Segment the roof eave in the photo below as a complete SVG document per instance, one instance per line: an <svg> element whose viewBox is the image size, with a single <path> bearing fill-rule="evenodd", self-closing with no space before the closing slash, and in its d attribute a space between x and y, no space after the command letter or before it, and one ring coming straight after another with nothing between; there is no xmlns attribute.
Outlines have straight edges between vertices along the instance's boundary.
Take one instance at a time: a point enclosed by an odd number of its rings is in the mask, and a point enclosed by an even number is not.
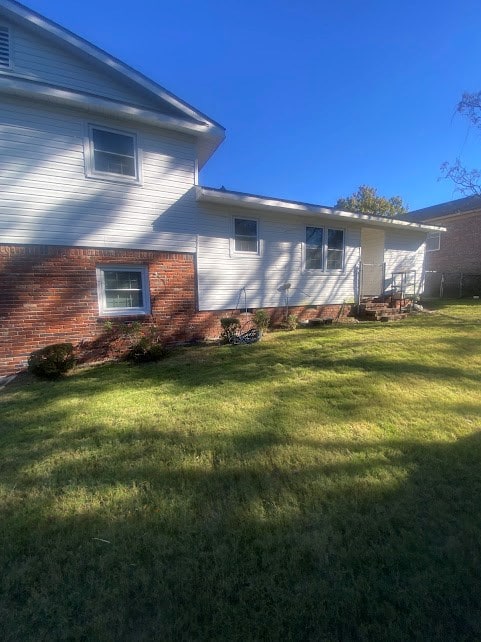
<svg viewBox="0 0 481 642"><path fill-rule="evenodd" d="M93 112L163 128L188 134L198 139L199 166L202 166L214 152L224 139L225 135L223 128L219 128L210 124L177 118L155 111L109 99L92 94L81 93L42 83L5 76L0 76L0 90L3 95L21 96L32 99L80 109L89 112Z"/></svg>
<svg viewBox="0 0 481 642"><path fill-rule="evenodd" d="M123 76L179 110L189 117L207 123L213 128L225 131L223 127L218 123L169 92L164 88L137 71L86 40L80 37L54 22L33 11L14 0L0 0L0 7L14 19L20 19L29 23L31 27L42 30L46 34L55 39L62 41L83 55L89 56Z"/></svg>
<svg viewBox="0 0 481 642"><path fill-rule="evenodd" d="M392 218L347 212L317 205L240 193L214 189L197 186L196 197L199 202L205 202L222 205L229 205L241 208L275 212L287 213L300 216L325 217L337 220L359 222L364 224L400 228L412 231L445 231L445 227L410 222Z"/></svg>

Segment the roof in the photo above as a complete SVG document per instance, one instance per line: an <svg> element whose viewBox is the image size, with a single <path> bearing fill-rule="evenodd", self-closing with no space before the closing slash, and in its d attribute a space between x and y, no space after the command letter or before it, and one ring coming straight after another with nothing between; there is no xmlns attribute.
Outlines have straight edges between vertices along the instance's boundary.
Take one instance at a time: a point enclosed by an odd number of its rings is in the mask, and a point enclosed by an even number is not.
<svg viewBox="0 0 481 642"><path fill-rule="evenodd" d="M330 218L337 221L357 221L367 225L373 225L385 227L401 228L410 231L446 231L443 227L408 221L403 219L348 212L326 206L291 200L227 190L223 188L219 189L209 187L197 186L196 201L222 205L228 205L250 210L257 210L286 213L297 215Z"/></svg>
<svg viewBox="0 0 481 642"><path fill-rule="evenodd" d="M481 196L476 195L472 195L467 197L462 198L442 203L410 212L406 216L406 220L417 221L415 222L427 221L431 219L435 219L468 213L481 209Z"/></svg>
<svg viewBox="0 0 481 642"><path fill-rule="evenodd" d="M199 145L201 153L201 164L209 158L225 137L225 129L215 121L142 74L94 45L52 21L51 21L14 0L0 0L0 12L12 21L22 23L68 49L102 67L106 73L122 77L141 90L146 91L159 100L159 109L166 105L172 110L172 114L163 118L157 113L157 123L171 129L190 131L195 136L203 139L203 143ZM25 95L30 91L39 99L43 93L48 100L67 102L61 88L22 79L18 81L21 85L18 89L15 85L15 76L4 77L0 77L1 89L7 92ZM110 103L111 110L115 110L121 103L96 96L91 96L94 102L100 100ZM135 109L130 106L134 110L130 113L135 117ZM80 92L68 92L73 95ZM83 94L85 99L90 94Z"/></svg>

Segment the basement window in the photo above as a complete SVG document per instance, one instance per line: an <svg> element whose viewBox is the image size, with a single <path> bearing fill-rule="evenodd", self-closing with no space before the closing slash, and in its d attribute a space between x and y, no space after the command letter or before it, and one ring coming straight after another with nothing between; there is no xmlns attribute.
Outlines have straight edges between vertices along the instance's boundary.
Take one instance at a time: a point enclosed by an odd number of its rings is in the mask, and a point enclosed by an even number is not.
<svg viewBox="0 0 481 642"><path fill-rule="evenodd" d="M97 268L97 286L99 309L100 314L104 316L115 316L142 315L150 313L150 303L148 273L147 266L103 266Z"/></svg>
<svg viewBox="0 0 481 642"><path fill-rule="evenodd" d="M4 26L0 26L0 69L6 69L10 68L11 64L10 45L10 32L9 28Z"/></svg>
<svg viewBox="0 0 481 642"><path fill-rule="evenodd" d="M139 180L139 165L137 139L136 134L90 125L88 138L86 158L87 175L91 177L108 178L130 182Z"/></svg>

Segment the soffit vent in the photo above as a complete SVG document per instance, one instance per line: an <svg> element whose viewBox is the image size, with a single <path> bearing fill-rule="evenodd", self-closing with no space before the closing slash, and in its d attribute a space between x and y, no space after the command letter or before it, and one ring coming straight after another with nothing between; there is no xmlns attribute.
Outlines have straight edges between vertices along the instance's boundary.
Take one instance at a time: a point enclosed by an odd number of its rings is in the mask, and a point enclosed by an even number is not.
<svg viewBox="0 0 481 642"><path fill-rule="evenodd" d="M6 27L0 26L0 68L6 68L10 67L10 38L9 29Z"/></svg>

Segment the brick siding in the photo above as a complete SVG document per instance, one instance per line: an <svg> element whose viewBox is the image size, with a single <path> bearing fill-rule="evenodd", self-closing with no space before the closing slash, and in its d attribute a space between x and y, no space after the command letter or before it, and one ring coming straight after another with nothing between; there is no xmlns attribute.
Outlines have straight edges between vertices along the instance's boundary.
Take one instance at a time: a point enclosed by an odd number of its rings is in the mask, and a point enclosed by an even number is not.
<svg viewBox="0 0 481 642"><path fill-rule="evenodd" d="M110 339L105 325L109 317L99 316L98 307L96 269L97 265L131 265L148 266L152 314L139 316L115 317L110 320L118 324L136 320L146 325L155 325L165 343L183 342L191 340L218 337L220 330L219 318L233 314L241 317L243 328L252 327L251 316L230 310L210 312L197 312L196 304L195 256L190 254L134 250L76 248L53 246L0 246L0 376L11 374L25 368L28 358L32 351L53 343L68 341L76 346L78 354L87 358L91 355L102 356L102 350ZM289 312L304 319L321 316L337 316L340 309L339 305L289 308ZM283 320L285 308L268 309L275 324ZM343 312L346 316L351 309L348 305Z"/></svg>
<svg viewBox="0 0 481 642"><path fill-rule="evenodd" d="M440 250L426 253L426 264L427 270L433 270L441 272L459 272L477 274L481 274L481 211L474 214L458 215L457 217L432 220L428 222L445 226L448 231L441 233Z"/></svg>

